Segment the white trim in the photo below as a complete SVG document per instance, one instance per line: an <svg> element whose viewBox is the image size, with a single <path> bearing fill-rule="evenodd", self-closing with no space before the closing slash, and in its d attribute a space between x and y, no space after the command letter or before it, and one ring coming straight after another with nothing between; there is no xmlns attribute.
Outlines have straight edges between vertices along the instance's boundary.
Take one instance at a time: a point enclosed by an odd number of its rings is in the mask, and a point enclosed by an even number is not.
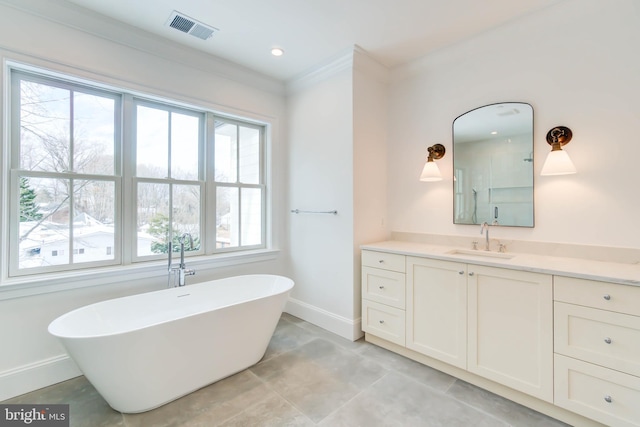
<svg viewBox="0 0 640 427"><path fill-rule="evenodd" d="M143 279L165 281L167 276L167 260L139 263L134 265L111 267L106 267L102 269L78 270L55 274L43 274L32 276L26 276L5 281L0 287L0 301L22 297L115 283L130 282ZM258 250L219 254L211 256L187 257L186 261L190 268L194 268L198 273L219 268L249 263L275 260L280 250L274 249L260 249ZM193 283L198 283L194 278Z"/></svg>
<svg viewBox="0 0 640 427"><path fill-rule="evenodd" d="M4 249L5 259L0 259L0 301L15 298L84 287L108 284L135 279L146 279L164 275L163 261L152 261L129 264L132 259L121 255L122 264L101 267L36 274L24 273L11 278L8 260L9 250ZM275 118L253 113L241 117L230 109L216 110L204 105L200 106L182 101L159 97L153 94L142 93L127 86L115 86L96 79L85 72L68 74L51 68L51 63L42 64L41 58L35 61L38 65L29 64L18 59L4 57L2 72L5 76L3 80L5 93L10 82L11 70L15 69L21 72L43 74L53 79L59 78L72 84L83 85L124 95L124 105L133 96L142 98L146 101L158 102L178 108L184 108L205 114L205 118L212 115L223 120L237 121L243 125L262 127L264 157L263 162L271 160L271 141L278 138L270 132L275 132ZM261 184L266 198L264 209L266 248L226 251L207 255L189 257L189 263L205 271L210 268L231 266L245 263L272 260L276 259L278 250L273 248L273 222L277 215L269 209L274 209L271 192L264 186L272 184L273 165L263 163L266 182ZM7 174L2 174L0 194L5 194L11 188L5 180ZM1 204L3 217L9 214L7 196ZM3 150L8 150L10 146L10 139L8 135L3 135ZM5 162L0 169L10 171L9 156L3 156ZM10 221L0 226L0 232L9 234ZM3 248L9 248L9 239L2 239ZM122 244L123 251L129 250L131 245ZM4 108L11 100L5 96ZM125 182L125 193L131 191ZM120 221L123 227L127 224L124 218ZM2 118L6 125L7 114ZM4 127L6 133L10 126ZM131 229L124 232L131 233Z"/></svg>
<svg viewBox="0 0 640 427"><path fill-rule="evenodd" d="M345 70L350 70L353 68L355 47L342 52L322 63L305 73L288 81L286 87L286 91L288 95L298 92L319 82L327 79Z"/></svg>
<svg viewBox="0 0 640 427"><path fill-rule="evenodd" d="M289 297L284 311L287 313L320 327L349 340L354 341L364 336L361 326L361 318L353 319L349 319L330 312L321 308L312 305L293 298Z"/></svg>
<svg viewBox="0 0 640 427"><path fill-rule="evenodd" d="M12 398L47 386L83 375L75 363L68 355L64 354L39 361L0 373L0 401Z"/></svg>
<svg viewBox="0 0 640 427"><path fill-rule="evenodd" d="M374 58L365 50L359 46L356 45L354 51L353 65L354 71L359 71L374 79L375 80L384 84L388 84L390 80L390 72L389 68L379 62Z"/></svg>

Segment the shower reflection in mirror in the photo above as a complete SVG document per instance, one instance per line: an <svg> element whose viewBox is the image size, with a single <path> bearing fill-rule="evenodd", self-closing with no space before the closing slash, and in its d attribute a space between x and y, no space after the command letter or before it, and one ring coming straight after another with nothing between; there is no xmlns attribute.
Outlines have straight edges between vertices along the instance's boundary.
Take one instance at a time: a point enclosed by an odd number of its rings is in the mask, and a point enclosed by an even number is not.
<svg viewBox="0 0 640 427"><path fill-rule="evenodd" d="M454 224L480 224L484 222L495 225L533 227L534 221L533 210L533 110L530 104L515 102L488 105L470 111L456 118L453 123L454 199Z"/></svg>

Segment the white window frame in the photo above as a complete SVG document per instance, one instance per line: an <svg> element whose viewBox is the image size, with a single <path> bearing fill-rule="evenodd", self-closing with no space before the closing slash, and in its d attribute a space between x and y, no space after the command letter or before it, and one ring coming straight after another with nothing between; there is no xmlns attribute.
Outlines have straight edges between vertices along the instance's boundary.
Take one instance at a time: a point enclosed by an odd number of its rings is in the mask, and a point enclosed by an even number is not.
<svg viewBox="0 0 640 427"><path fill-rule="evenodd" d="M210 167L208 171L209 176L213 176L212 190L209 193L209 197L212 201L214 205L211 216L213 219L213 240L208 239L210 247L208 253L215 253L235 252L245 250L258 249L266 247L267 233L267 198L265 148L265 127L249 123L214 115L212 115L211 122L218 120L228 124L256 129L260 131L260 137L259 160L260 164L259 183L257 184L244 183L240 181L240 150L237 150L236 166L237 170L236 175L237 179L236 182L221 182L215 181L214 168L214 158L209 163ZM261 227L261 244L255 245L241 245L233 247L216 248L216 241L217 237L215 228L216 198L216 192L218 187L238 188L238 197L239 215L242 215L242 199L241 195L242 189L248 188L261 189L262 216ZM239 235L242 235L241 221L239 221Z"/></svg>
<svg viewBox="0 0 640 427"><path fill-rule="evenodd" d="M132 172L131 178L125 180L131 183L132 196L129 200L134 222L130 225L133 233L129 233L133 240L127 244L131 249L131 263L167 258L167 254L138 256L138 243L136 226L137 222L137 192L139 183L164 184L169 185L169 223L172 224L173 214L172 190L174 185L191 185L199 187L200 197L199 227L200 231L201 246L199 250L185 252L185 256L195 256L204 254L207 240L208 242L205 224L206 220L206 189L207 181L205 175L205 148L208 142L205 137L206 131L207 112L183 108L164 102L159 102L139 97L132 97L131 117L137 117L137 106L141 106L188 115L199 118L198 163L197 180L191 180L177 179L170 176L163 178L142 177L137 174L136 168L137 164L136 150L137 139L136 134L137 118L132 120L131 155L127 158L131 159L131 166L127 165L127 170ZM171 156L169 154L168 159L169 174L170 168ZM168 148L171 149L171 142Z"/></svg>
<svg viewBox="0 0 640 427"><path fill-rule="evenodd" d="M7 74L5 89L12 88L12 73L42 76L47 81L66 82L70 85L118 94L122 97L120 108L118 141L114 153L116 159L116 176L72 174L71 178L95 180L113 179L117 194L116 220L120 229L115 235L115 243L111 249L115 256L113 262L79 263L77 269L69 269L69 265L39 269L31 268L20 271L11 267L13 257L6 256L1 258L0 299L9 298L19 295L31 295L58 289L70 289L84 286L88 277L93 278L89 286L111 283L118 277L131 277L131 271L138 272L144 277L151 271L156 275L163 275L164 271L157 271L158 259L164 255L137 260L133 234L135 227L135 209L133 183L136 157L131 157L133 147L131 141L133 135L130 117L134 97L147 101L203 113L205 141L200 161L204 163L202 170L205 175L201 192L201 214L202 250L187 255L195 258L191 261L194 266L202 265L210 268L273 259L277 250L271 247L270 212L271 207L267 192L269 180L269 169L267 153L267 143L271 126L268 121L217 112L209 108L195 107L179 101L171 101L158 97L100 83L27 65L7 62L4 69ZM206 177L213 177L213 124L216 120L235 123L260 130L260 184L233 184L242 187L261 188L262 196L261 222L262 226L261 244L215 249L215 190L217 183ZM18 229L12 225L19 220L18 183L20 171L11 170L11 166L17 163L13 160L4 162L4 192L12 200L3 211L5 235L9 237L3 247L13 251L16 247ZM13 102L8 102L15 90L5 90L6 124L10 125L10 132L6 132L4 152L17 157L15 147L20 144L13 134L17 130L19 137L19 121L12 117ZM12 287L8 285L23 285L28 284L25 288Z"/></svg>
<svg viewBox="0 0 640 427"><path fill-rule="evenodd" d="M81 270L122 264L121 241L122 214L121 193L121 153L120 149L122 145L121 132L121 95L94 87L61 79L15 69L11 71L11 93L10 97L11 125L9 178L10 192L8 221L10 225L18 224L20 215L19 190L19 177L35 178L66 179L72 181L105 181L114 183L115 210L114 215L114 247L116 248L113 260L73 263L73 227L70 223L69 234L68 253L71 259L69 263L44 267L34 267L26 269L19 269L19 227L9 226L9 277L15 277L71 270ZM18 82L23 80L44 84L68 90L103 96L113 99L115 103L114 140L114 160L113 175L99 175L71 172L55 172L31 171L20 169L20 123L19 104L20 92ZM70 212L69 217L73 219L73 193L69 205Z"/></svg>

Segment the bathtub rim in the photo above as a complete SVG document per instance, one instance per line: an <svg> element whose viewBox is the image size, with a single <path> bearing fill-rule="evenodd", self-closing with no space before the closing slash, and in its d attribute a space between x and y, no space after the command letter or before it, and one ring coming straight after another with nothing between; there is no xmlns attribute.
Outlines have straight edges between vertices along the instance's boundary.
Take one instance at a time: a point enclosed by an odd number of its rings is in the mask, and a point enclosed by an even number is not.
<svg viewBox="0 0 640 427"><path fill-rule="evenodd" d="M112 298L85 305L64 313L57 317L49 323L47 330L49 334L59 339L66 340L81 340L113 337L138 331L176 321L185 318L197 316L213 310L197 310L176 318L171 318L153 322L142 326L116 332L101 333L95 334L72 335L54 331L57 323L61 323L66 319L76 314L80 311L89 309L94 306L102 304L111 301L132 297L136 297L148 294L156 294L169 291L177 293L181 290L187 290L191 287L229 279L253 278L266 277L279 279L286 283L283 290L269 294L247 299L241 301L220 306L215 308L217 310L243 303L247 303L265 298L275 297L290 292L296 284L292 279L286 276L274 274L247 274L208 280L202 282L190 284L183 287L175 287Z"/></svg>

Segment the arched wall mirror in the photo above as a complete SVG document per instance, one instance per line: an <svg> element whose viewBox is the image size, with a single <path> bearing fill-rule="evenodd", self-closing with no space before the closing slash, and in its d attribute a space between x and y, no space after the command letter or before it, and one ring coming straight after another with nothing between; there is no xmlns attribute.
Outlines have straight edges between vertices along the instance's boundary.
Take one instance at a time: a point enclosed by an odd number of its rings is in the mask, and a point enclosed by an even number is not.
<svg viewBox="0 0 640 427"><path fill-rule="evenodd" d="M481 224L485 222L496 225L509 226L534 227L533 164L533 107L527 103L509 102L487 105L470 111L456 118L453 123L454 205L454 224Z"/></svg>

